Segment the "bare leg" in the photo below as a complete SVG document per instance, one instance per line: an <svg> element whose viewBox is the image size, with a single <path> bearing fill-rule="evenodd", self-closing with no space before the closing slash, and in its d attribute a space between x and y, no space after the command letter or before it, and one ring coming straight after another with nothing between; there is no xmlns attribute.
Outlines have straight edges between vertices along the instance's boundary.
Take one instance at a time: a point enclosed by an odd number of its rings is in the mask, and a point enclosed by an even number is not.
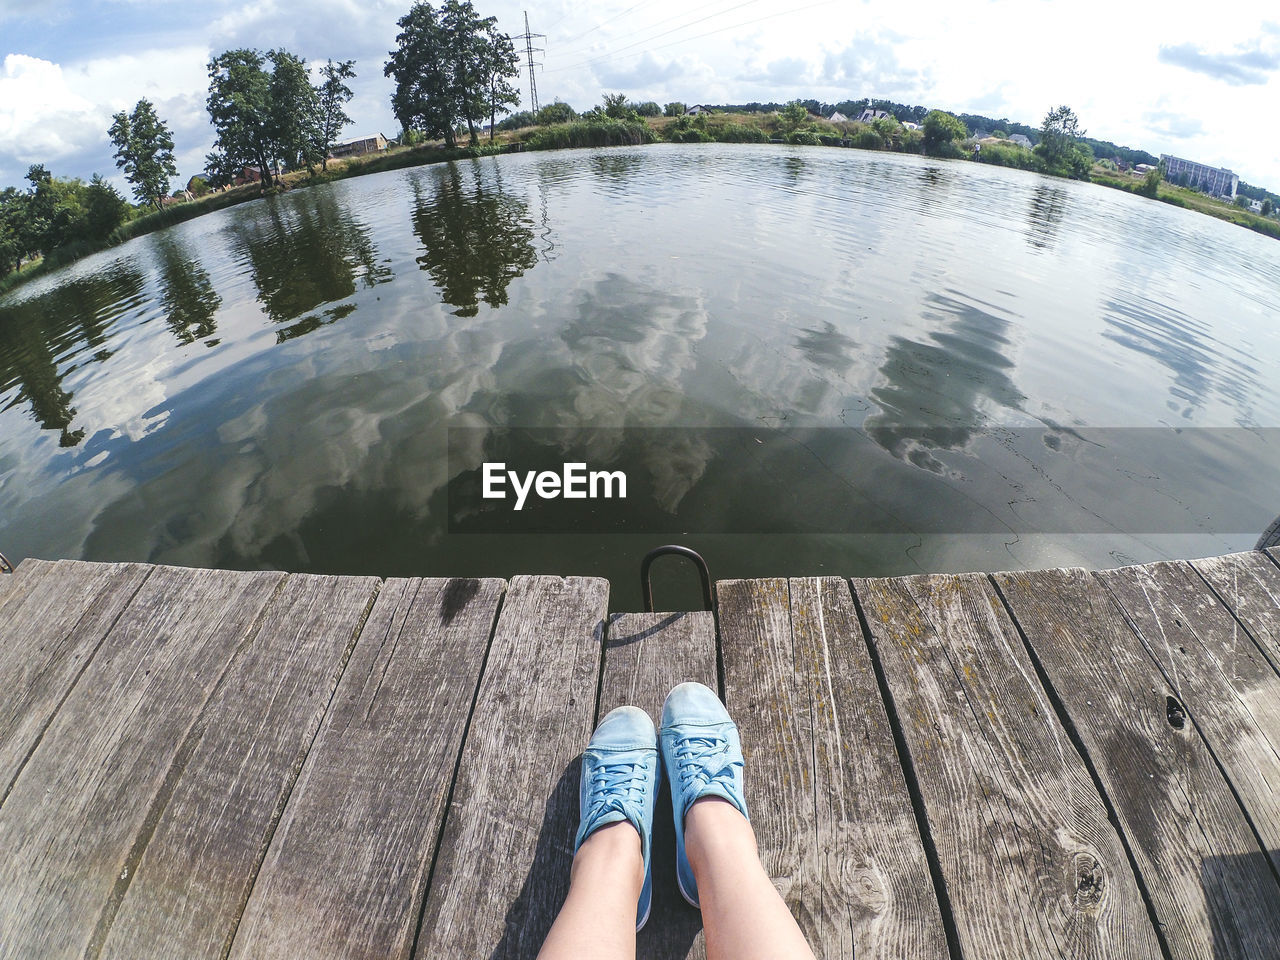
<svg viewBox="0 0 1280 960"><path fill-rule="evenodd" d="M601 827L583 841L573 860L569 893L538 955L538 960L635 960L637 903L645 879L640 836L630 822L622 821Z"/></svg>
<svg viewBox="0 0 1280 960"><path fill-rule="evenodd" d="M814 956L795 921L760 864L753 827L733 805L717 797L704 797L690 806L685 819L685 849L695 876L702 913L708 960L814 960Z"/></svg>

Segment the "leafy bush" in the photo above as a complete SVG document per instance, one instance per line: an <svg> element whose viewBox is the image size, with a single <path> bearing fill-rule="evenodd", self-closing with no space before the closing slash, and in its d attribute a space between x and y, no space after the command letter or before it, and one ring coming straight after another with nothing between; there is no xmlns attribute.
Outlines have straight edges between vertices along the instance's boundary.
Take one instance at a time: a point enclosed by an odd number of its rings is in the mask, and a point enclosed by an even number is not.
<svg viewBox="0 0 1280 960"><path fill-rule="evenodd" d="M682 130L667 130L666 135L669 142L678 143L690 143L709 142L714 139L711 134L704 130L690 128Z"/></svg>
<svg viewBox="0 0 1280 960"><path fill-rule="evenodd" d="M686 111L686 106L683 102L675 101L666 104L664 108L664 115L668 117L676 117L684 115Z"/></svg>
<svg viewBox="0 0 1280 960"><path fill-rule="evenodd" d="M508 116L498 122L496 129L499 131L505 131L516 130L532 126L537 123L537 119L531 111L519 111Z"/></svg>
<svg viewBox="0 0 1280 960"><path fill-rule="evenodd" d="M634 112L628 103L626 95L622 93L604 93L602 111L610 119L625 119Z"/></svg>
<svg viewBox="0 0 1280 960"><path fill-rule="evenodd" d="M812 131L802 130L791 132L786 138L786 142L795 145L820 146L821 142L818 135Z"/></svg>
<svg viewBox="0 0 1280 960"><path fill-rule="evenodd" d="M1159 168L1152 168L1146 175L1142 184L1138 187L1137 192L1144 196L1154 199L1158 199L1158 189L1161 178L1161 174Z"/></svg>
<svg viewBox="0 0 1280 960"><path fill-rule="evenodd" d="M1012 144L1000 144L984 143L981 150L976 157L980 162L1007 167L1029 170L1041 170L1041 165L1037 157L1032 153Z"/></svg>
<svg viewBox="0 0 1280 960"><path fill-rule="evenodd" d="M642 117L656 117L662 115L662 109L655 101L648 101L632 105L634 112Z"/></svg>
<svg viewBox="0 0 1280 960"><path fill-rule="evenodd" d="M873 129L865 127L851 138L854 146L861 149L877 150L884 148L884 141L880 134Z"/></svg>
<svg viewBox="0 0 1280 960"><path fill-rule="evenodd" d="M611 119L599 116L588 119L581 119L572 123L555 125L540 129L526 140L528 149L541 150L585 147L637 145L655 142L653 131L645 123Z"/></svg>
<svg viewBox="0 0 1280 960"><path fill-rule="evenodd" d="M754 126L732 122L712 131L713 138L718 141L732 143L763 143L769 139L761 128Z"/></svg>
<svg viewBox="0 0 1280 960"><path fill-rule="evenodd" d="M559 123L567 123L578 119L578 115L574 109L566 103L558 100L541 108L536 115L536 124L544 126Z"/></svg>
<svg viewBox="0 0 1280 960"><path fill-rule="evenodd" d="M210 192L210 187L204 179L198 175L192 177L188 185L192 195L198 198L203 196Z"/></svg>
<svg viewBox="0 0 1280 960"><path fill-rule="evenodd" d="M961 156L961 152L953 146L953 141L966 137L968 132L963 122L953 115L942 110L932 110L926 116L922 125L924 150L932 155L945 156Z"/></svg>
<svg viewBox="0 0 1280 960"><path fill-rule="evenodd" d="M707 142L714 139L707 131L707 124L706 117L702 115L692 116L685 115L679 117L672 123L666 126L664 130L664 135L669 142L688 143Z"/></svg>

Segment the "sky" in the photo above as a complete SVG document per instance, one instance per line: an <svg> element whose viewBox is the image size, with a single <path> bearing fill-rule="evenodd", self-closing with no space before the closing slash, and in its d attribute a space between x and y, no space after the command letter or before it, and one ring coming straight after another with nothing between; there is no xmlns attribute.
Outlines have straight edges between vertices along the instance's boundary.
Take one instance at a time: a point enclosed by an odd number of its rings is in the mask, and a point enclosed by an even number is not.
<svg viewBox="0 0 1280 960"><path fill-rule="evenodd" d="M1230 168L1248 182L1280 193L1280 8L1271 0L1168 1L1159 3L1040 0L744 0L598 0L589 4L564 0L476 0L476 9L513 35L524 32L524 11L542 48L536 84L542 104L559 98L582 110L600 102L602 91L623 92L634 100L724 103L812 98L829 103L870 96L1037 125L1057 103L1072 106L1089 136ZM399 131L390 109L391 82L381 72L409 0L252 0L182 3L169 0L0 0L0 186L20 185L29 163L42 162L57 176L106 175L123 188L106 134L112 114L148 97L174 133L181 182L201 170L215 138L205 110L208 59L230 47L285 48L317 64L328 58L357 60L349 136ZM528 80L519 78L528 107Z"/></svg>

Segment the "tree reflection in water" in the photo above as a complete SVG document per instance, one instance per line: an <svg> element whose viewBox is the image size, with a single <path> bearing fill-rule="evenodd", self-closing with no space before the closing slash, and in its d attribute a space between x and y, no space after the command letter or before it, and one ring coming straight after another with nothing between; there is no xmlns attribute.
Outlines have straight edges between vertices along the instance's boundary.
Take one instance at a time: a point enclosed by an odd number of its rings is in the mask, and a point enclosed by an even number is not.
<svg viewBox="0 0 1280 960"><path fill-rule="evenodd" d="M478 161L471 166L469 176L454 162L436 178L435 188L429 188L427 175L414 175L411 180L415 203L413 226L423 248L416 262L431 276L444 302L457 308L455 314L464 318L477 315L481 301L494 308L508 303L507 288L511 281L537 265L533 224L526 201L503 190L500 177L489 183L482 179L482 169Z"/></svg>
<svg viewBox="0 0 1280 960"><path fill-rule="evenodd" d="M180 344L186 345L212 337L217 330L216 313L223 300L214 288L208 274L199 263L188 256L185 248L168 233L161 233L156 242L159 259L160 303L165 313L167 325Z"/></svg>
<svg viewBox="0 0 1280 960"><path fill-rule="evenodd" d="M143 275L130 264L122 264L101 273L71 281L35 299L0 310L0 395L17 388L4 409L26 402L41 429L58 431L60 447L74 447L84 439L84 429L71 430L76 413L71 392L63 388L62 381L72 368L60 371L58 358L81 355L78 344L102 348L92 355L83 350L87 362L102 362L112 355L104 346L115 320L129 307L137 304L143 289Z"/></svg>
<svg viewBox="0 0 1280 960"><path fill-rule="evenodd" d="M1060 187L1041 184L1036 189L1030 201L1027 216L1028 226L1027 241L1035 249L1051 249L1057 241L1059 229L1067 208L1067 192Z"/></svg>
<svg viewBox="0 0 1280 960"><path fill-rule="evenodd" d="M242 223L235 233L234 243L241 260L247 260L260 302L273 323L288 323L323 305L343 300L355 293L358 281L367 288L392 279L391 269L379 259L367 227L355 220L331 190L305 190L284 198L270 198L257 218Z"/></svg>
<svg viewBox="0 0 1280 960"><path fill-rule="evenodd" d="M843 333L831 321L822 321L820 326L803 329L794 339L795 346L810 364L841 375L850 369L854 361L853 352L858 349L858 343Z"/></svg>
<svg viewBox="0 0 1280 960"><path fill-rule="evenodd" d="M928 334L928 342L919 342L900 336L893 337L879 370L884 382L871 391L871 397L881 411L868 417L863 426L868 436L897 458L939 474L946 469L930 450L962 450L991 420L991 413L1021 410L1026 398L1009 377L1015 363L1000 350L1010 345L1011 323L969 301L935 292L927 300L935 309L924 314L941 327Z"/></svg>

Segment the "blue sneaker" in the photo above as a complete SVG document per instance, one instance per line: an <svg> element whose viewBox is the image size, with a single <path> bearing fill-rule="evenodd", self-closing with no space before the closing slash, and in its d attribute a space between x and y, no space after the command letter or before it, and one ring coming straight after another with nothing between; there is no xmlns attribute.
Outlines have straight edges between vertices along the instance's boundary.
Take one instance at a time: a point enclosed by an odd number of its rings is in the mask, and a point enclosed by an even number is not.
<svg viewBox="0 0 1280 960"><path fill-rule="evenodd" d="M645 874L637 910L637 932L648 919L652 898L650 859L653 823L660 773L655 726L647 713L634 706L622 706L613 710L600 722L583 754L580 791L580 824L573 847L575 853L588 836L601 826L625 820L633 824L640 835Z"/></svg>
<svg viewBox="0 0 1280 960"><path fill-rule="evenodd" d="M670 783L676 836L677 881L682 895L692 906L699 907L698 893L693 872L687 859L684 842L684 820L689 807L698 799L708 796L720 797L731 803L746 817L747 813L743 789L743 761L738 730L717 695L702 683L687 682L675 687L668 696L664 705L659 739L667 777Z"/></svg>

